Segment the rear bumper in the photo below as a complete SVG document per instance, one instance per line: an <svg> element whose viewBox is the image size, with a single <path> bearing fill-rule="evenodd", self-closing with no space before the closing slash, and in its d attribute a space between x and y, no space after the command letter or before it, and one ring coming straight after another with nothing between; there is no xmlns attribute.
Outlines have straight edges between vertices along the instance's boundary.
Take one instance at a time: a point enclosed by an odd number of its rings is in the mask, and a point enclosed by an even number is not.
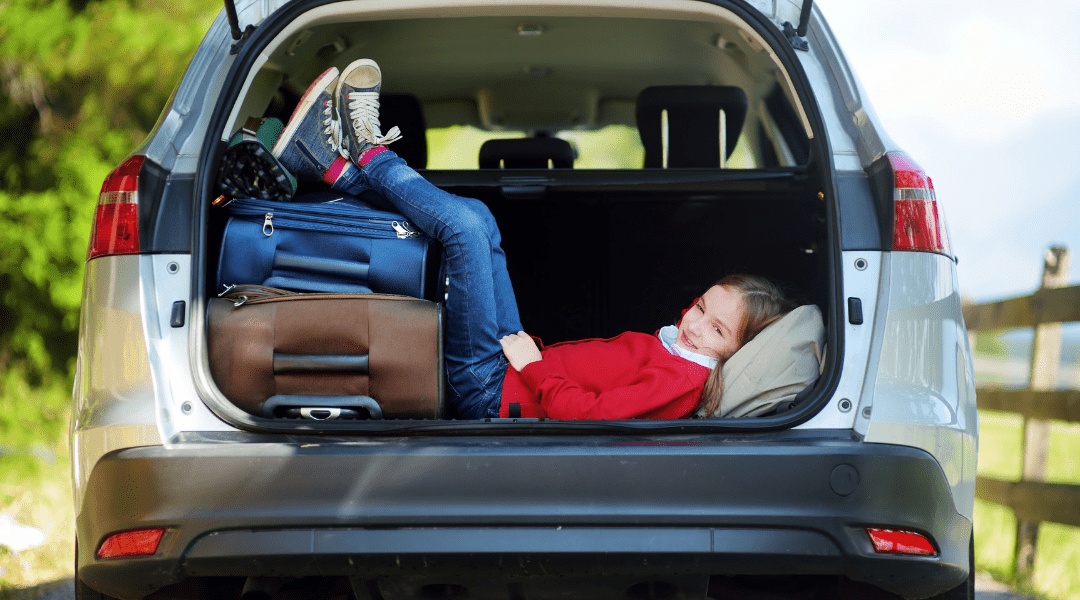
<svg viewBox="0 0 1080 600"><path fill-rule="evenodd" d="M908 597L924 597L955 586L967 576L970 523L956 512L946 479L932 456L918 449L860 442L849 432L786 432L776 434L655 438L507 437L366 439L288 438L244 435L192 436L169 445L126 449L106 455L93 469L77 524L79 577L94 589L122 598L136 598L189 577L254 575L327 576L427 585L506 587L529 579L603 576L662 577L753 574L845 576ZM874 554L865 526L903 527L927 534L941 552L935 557L903 557ZM94 550L110 533L147 527L168 527L156 556L98 560Z"/></svg>

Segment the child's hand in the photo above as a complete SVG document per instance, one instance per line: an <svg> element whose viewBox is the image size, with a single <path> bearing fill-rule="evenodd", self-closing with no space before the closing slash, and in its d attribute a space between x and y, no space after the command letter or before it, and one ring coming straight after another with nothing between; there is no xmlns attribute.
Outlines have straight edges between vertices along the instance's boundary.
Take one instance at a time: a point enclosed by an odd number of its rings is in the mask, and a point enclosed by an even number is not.
<svg viewBox="0 0 1080 600"><path fill-rule="evenodd" d="M532 338L522 331L515 334L510 334L500 339L503 351L513 368L519 372L527 365L542 359L541 353Z"/></svg>

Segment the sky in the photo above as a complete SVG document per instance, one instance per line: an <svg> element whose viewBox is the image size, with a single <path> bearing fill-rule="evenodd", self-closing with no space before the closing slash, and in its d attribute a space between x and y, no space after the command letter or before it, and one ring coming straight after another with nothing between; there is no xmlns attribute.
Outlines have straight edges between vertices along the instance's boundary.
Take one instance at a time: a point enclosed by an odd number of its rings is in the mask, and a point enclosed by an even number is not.
<svg viewBox="0 0 1080 600"><path fill-rule="evenodd" d="M979 302L1029 294L1040 284L1044 251L1051 245L1068 245L1073 256L1068 278L1070 285L1080 283L1080 70L1075 29L1080 23L1080 3L1075 0L1043 0L1039 2L947 0L816 0L888 135L929 174L947 219L963 297Z"/></svg>

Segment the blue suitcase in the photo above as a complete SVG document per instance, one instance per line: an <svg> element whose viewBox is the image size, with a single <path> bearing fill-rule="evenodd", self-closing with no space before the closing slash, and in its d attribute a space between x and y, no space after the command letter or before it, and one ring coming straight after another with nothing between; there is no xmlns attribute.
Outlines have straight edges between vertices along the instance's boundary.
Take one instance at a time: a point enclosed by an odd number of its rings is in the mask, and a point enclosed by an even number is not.
<svg viewBox="0 0 1080 600"><path fill-rule="evenodd" d="M236 199L226 206L230 216L225 227L217 273L218 290L234 285L252 284L303 292L395 294L438 301L441 248L437 242L409 223L399 214L378 210L351 196L321 193L298 197L291 203L254 199Z"/></svg>

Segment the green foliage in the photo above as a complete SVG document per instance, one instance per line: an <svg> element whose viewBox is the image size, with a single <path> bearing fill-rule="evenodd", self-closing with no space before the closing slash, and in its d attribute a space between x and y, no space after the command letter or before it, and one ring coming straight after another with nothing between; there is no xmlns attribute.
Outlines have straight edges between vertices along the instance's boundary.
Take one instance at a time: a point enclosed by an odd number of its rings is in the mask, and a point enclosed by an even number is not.
<svg viewBox="0 0 1080 600"><path fill-rule="evenodd" d="M1007 344L1000 340L999 335L1002 332L980 332L974 335L974 344L973 351L978 354L996 357L1000 357L1008 355L1009 351Z"/></svg>
<svg viewBox="0 0 1080 600"><path fill-rule="evenodd" d="M21 596L5 596L5 590L13 590L70 577L73 563L74 519L67 433L70 410L70 385L63 376L50 375L39 385L30 386L19 368L0 373L0 513L18 524L37 528L45 534L44 544L17 552L0 545L0 598Z"/></svg>
<svg viewBox="0 0 1080 600"><path fill-rule="evenodd" d="M18 368L0 373L0 453L9 453L12 448L20 448L33 454L33 449L38 446L55 447L63 443L67 433L71 392L70 385L60 376L51 376L43 384L32 386L27 383L24 375Z"/></svg>
<svg viewBox="0 0 1080 600"><path fill-rule="evenodd" d="M38 0L1 0L0 5L0 155L0 370L21 364L32 381L39 381L53 371L69 374L74 360L83 265L91 222L102 180L135 148L153 126L194 51L222 4L217 0L174 1L120 0L49 2Z"/></svg>

